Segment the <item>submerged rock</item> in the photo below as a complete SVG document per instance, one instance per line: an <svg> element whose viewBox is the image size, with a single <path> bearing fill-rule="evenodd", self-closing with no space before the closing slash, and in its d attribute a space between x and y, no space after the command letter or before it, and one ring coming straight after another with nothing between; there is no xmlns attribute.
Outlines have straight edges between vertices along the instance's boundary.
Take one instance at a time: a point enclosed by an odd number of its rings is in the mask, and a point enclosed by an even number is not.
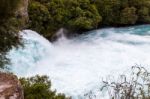
<svg viewBox="0 0 150 99"><path fill-rule="evenodd" d="M23 89L17 77L18 76L16 76L12 74L4 73L0 73L0 99L24 99L23 90Z"/></svg>

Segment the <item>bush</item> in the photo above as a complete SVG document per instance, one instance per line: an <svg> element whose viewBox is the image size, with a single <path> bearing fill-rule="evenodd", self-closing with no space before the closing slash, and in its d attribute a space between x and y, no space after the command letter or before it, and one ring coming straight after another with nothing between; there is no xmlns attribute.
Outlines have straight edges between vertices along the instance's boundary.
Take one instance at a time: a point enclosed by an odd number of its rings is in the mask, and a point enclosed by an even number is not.
<svg viewBox="0 0 150 99"><path fill-rule="evenodd" d="M52 26L50 24L51 16L49 12L47 7L39 2L35 1L30 1L33 3L30 3L29 8L29 16L30 22L29 27L34 30L35 30L40 33L43 33L44 36L46 36L46 34L51 34L48 32L52 31L50 27Z"/></svg>
<svg viewBox="0 0 150 99"><path fill-rule="evenodd" d="M147 7L141 7L138 11L139 18L139 22L144 23L149 23L150 21L150 15L149 17L150 9Z"/></svg>
<svg viewBox="0 0 150 99"><path fill-rule="evenodd" d="M69 9L70 14L68 19L65 21L67 22L66 26L70 28L70 29L75 31L88 30L93 29L98 27L99 22L103 21L102 20L102 17L99 15L98 10L97 10L95 5L90 3L90 1L88 0L70 0L67 5L68 5L67 9Z"/></svg>
<svg viewBox="0 0 150 99"><path fill-rule="evenodd" d="M115 0L95 0L95 3L97 8L99 12L102 17L103 21L102 19L102 25L114 25L119 23L120 15L121 3L123 3L124 2L125 4L125 1Z"/></svg>
<svg viewBox="0 0 150 99"><path fill-rule="evenodd" d="M144 67L134 66L133 65L131 74L130 76L124 75L120 75L118 81L112 81L114 80L107 81L103 81L104 86L100 89L102 90L106 89L109 94L110 99L150 99L150 74Z"/></svg>
<svg viewBox="0 0 150 99"><path fill-rule="evenodd" d="M125 25L131 25L141 23L150 23L149 19L150 15L149 10L150 12L150 0L95 0L95 3L99 12L102 17L103 21L102 19L102 25L114 26Z"/></svg>
<svg viewBox="0 0 150 99"><path fill-rule="evenodd" d="M69 97L67 97L63 94L58 93L57 95L56 91L52 91L51 87L51 83L48 77L46 76L42 76L36 75L36 76L28 78L20 78L20 81L23 87L24 91L24 98L27 99L72 99Z"/></svg>
<svg viewBox="0 0 150 99"><path fill-rule="evenodd" d="M69 30L74 32L77 31L88 30L92 29L97 28L99 21L100 23L102 19L97 10L95 5L90 3L90 1L88 0L49 0L43 0L45 1L39 0L31 0L30 4L29 5L29 15L30 23L29 28L39 32L49 39L54 35L57 30L61 28L65 28Z"/></svg>
<svg viewBox="0 0 150 99"><path fill-rule="evenodd" d="M132 7L128 8L126 8L121 11L120 24L128 24L126 25L131 24L135 24L137 22L138 16L136 14L136 8Z"/></svg>
<svg viewBox="0 0 150 99"><path fill-rule="evenodd" d="M13 47L17 47L21 44L21 40L20 40L21 38L18 33L21 27L20 26L21 23L19 18L18 20L15 15L15 12L20 2L20 0L1 0L0 3L0 19L1 17L0 24L1 24L0 27L0 68L5 68L5 64L8 64L9 63L9 59L6 58L6 56L7 52L13 48Z"/></svg>

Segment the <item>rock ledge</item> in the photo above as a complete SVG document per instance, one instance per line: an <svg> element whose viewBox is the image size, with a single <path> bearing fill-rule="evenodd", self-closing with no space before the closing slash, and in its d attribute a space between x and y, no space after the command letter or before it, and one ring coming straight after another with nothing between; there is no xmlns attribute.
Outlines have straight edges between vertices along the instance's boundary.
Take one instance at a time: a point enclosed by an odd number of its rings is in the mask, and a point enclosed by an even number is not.
<svg viewBox="0 0 150 99"><path fill-rule="evenodd" d="M23 90L23 89L17 77L18 76L16 76L12 74L4 73L0 72L0 99L24 99Z"/></svg>

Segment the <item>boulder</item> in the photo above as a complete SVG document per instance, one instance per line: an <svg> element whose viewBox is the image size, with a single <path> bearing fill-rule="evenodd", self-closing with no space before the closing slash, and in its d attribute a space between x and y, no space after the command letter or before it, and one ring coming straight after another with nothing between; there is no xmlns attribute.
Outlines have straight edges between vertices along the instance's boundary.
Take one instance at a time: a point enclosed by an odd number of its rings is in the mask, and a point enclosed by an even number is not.
<svg viewBox="0 0 150 99"><path fill-rule="evenodd" d="M23 90L23 89L20 82L19 81L17 77L18 76L16 76L12 74L6 73L2 73L1 71L0 76L0 99L24 99Z"/></svg>

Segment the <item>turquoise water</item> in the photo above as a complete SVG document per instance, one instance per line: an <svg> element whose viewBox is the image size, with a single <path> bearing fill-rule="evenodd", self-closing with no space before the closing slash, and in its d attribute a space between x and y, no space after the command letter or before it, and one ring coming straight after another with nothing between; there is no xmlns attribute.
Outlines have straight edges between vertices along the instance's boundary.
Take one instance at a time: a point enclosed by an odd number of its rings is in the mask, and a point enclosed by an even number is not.
<svg viewBox="0 0 150 99"><path fill-rule="evenodd" d="M100 87L101 78L111 74L117 76L118 74L128 72L132 65L139 64L149 69L150 61L150 25L143 25L141 26L137 26L122 28L108 28L91 31L86 34L70 39L64 38L66 37L61 37L58 41L52 44L47 40L34 31L28 30L23 31L22 34L24 39L25 47L18 49L14 49L10 52L9 56L12 61L12 71L20 76L32 76L38 74L45 74L49 76L52 81L53 88L58 90L58 92L62 92L68 95L74 96L75 99L79 99L79 97L83 97L83 95L91 90L95 90ZM100 95L98 99L106 99L106 95L102 96Z"/></svg>

